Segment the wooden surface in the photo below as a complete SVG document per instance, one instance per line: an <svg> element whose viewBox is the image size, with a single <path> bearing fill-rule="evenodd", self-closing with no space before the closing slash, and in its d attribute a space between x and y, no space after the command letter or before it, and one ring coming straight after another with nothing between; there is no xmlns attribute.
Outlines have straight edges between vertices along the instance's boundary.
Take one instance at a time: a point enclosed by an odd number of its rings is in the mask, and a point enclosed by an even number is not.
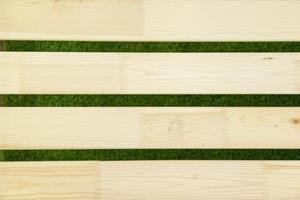
<svg viewBox="0 0 300 200"><path fill-rule="evenodd" d="M120 0L20 0L0 0L1 11L0 26L0 39L7 40L85 40L92 41L96 40L107 41L300 41L300 1L296 0Z"/></svg>
<svg viewBox="0 0 300 200"><path fill-rule="evenodd" d="M167 107L163 108L147 107L127 107L110 108L106 107L96 108L74 108L60 107L56 108L0 108L0 149L74 149L137 148L255 148L300 148L300 108L296 107L284 108L257 108L251 107L247 108L237 107L215 108L195 107Z"/></svg>
<svg viewBox="0 0 300 200"><path fill-rule="evenodd" d="M0 52L0 93L5 94L300 94L300 53L42 53L20 52Z"/></svg>
<svg viewBox="0 0 300 200"><path fill-rule="evenodd" d="M72 200L140 200L144 199L163 200L197 200L201 199L212 200L293 200L300 199L300 161L128 161L122 161L120 162L30 162L0 163L0 199L9 200L35 200L39 199Z"/></svg>

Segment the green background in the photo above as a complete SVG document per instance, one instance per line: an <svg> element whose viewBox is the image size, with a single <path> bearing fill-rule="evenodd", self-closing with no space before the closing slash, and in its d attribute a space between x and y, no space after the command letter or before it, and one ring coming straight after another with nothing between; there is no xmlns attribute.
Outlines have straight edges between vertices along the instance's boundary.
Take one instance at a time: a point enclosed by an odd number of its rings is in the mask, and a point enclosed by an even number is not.
<svg viewBox="0 0 300 200"><path fill-rule="evenodd" d="M0 106L37 106L41 107L52 106L161 106L300 106L300 95L0 95ZM234 149L224 150L216 150L212 149L208 150L185 149L177 150L172 149L160 150L118 150L61 150L7 151L0 151L0 161L27 161L62 160L171 160L177 159L184 160L219 159L240 160L300 160L300 150L276 150L272 149L268 150L261 149L257 150ZM300 52L300 42L290 42L280 43L276 42L258 43L239 42L233 43L148 43L132 42L128 43L112 42L58 42L36 41L4 41L4 47L6 51L33 51L76 52Z"/></svg>

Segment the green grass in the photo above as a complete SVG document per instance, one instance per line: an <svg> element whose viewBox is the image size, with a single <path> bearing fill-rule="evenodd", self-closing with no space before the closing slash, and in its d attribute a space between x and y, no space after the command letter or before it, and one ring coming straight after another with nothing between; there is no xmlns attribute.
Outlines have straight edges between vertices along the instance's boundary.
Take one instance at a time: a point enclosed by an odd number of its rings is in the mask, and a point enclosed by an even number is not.
<svg viewBox="0 0 300 200"><path fill-rule="evenodd" d="M36 41L8 41L4 43L4 48L8 51L44 51L67 52L300 52L300 42L262 42L258 43L250 42L232 42L228 43L214 42L197 43L193 42L183 43L173 42L175 43L167 42L169 43L153 42L146 43L140 42L58 42Z"/></svg>
<svg viewBox="0 0 300 200"><path fill-rule="evenodd" d="M4 155L4 151L0 151L0 161L2 161L6 160Z"/></svg>
<svg viewBox="0 0 300 200"><path fill-rule="evenodd" d="M90 106L300 106L300 95L223 95L151 95L80 95L7 95L2 95L2 103L7 106L12 106L16 107L21 106L42 107L51 106L55 107L66 106L84 106L82 107Z"/></svg>
<svg viewBox="0 0 300 200"><path fill-rule="evenodd" d="M5 161L49 161L91 160L211 160L209 159L218 160L241 160L239 159L248 160L300 160L300 150L244 150L211 150L173 150L170 149L166 150L48 150L26 151L5 151Z"/></svg>
<svg viewBox="0 0 300 200"><path fill-rule="evenodd" d="M103 106L300 106L300 95L0 95L0 106ZM155 160L162 159L169 160L180 159L185 160L214 159L218 160L223 159L235 160L239 159L250 160L300 160L300 150L212 150L170 150L55 150L33 151L0 151L0 160L11 161L64 160ZM145 43L93 42L57 42L35 41L6 41L4 45L6 51L44 51L67 52L300 52L300 43L296 42L274 43L209 43Z"/></svg>

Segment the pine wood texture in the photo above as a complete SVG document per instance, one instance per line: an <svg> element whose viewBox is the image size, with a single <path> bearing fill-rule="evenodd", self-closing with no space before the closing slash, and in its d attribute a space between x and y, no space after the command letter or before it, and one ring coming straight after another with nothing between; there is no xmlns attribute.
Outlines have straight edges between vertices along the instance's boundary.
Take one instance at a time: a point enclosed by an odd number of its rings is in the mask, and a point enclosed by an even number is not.
<svg viewBox="0 0 300 200"><path fill-rule="evenodd" d="M206 199L207 200L238 200L242 199L261 200L295 200L300 198L300 161L130 161L120 162L30 162L0 163L0 199L11 200L34 200L38 199L73 200L139 200L143 199L166 200L179 200L183 199L192 200Z"/></svg>
<svg viewBox="0 0 300 200"><path fill-rule="evenodd" d="M0 108L0 149L104 149L108 148L112 149L167 148L250 148L300 148L300 108L293 107L289 108L258 108L228 107L224 108L192 107L167 107L163 108L147 107L125 107L111 108L107 107L95 108L74 108L60 107L56 108Z"/></svg>
<svg viewBox="0 0 300 200"><path fill-rule="evenodd" d="M300 41L300 1L296 0L120 0L15 0L0 0L1 11L0 26L0 40L82 40L93 41L97 40L106 41Z"/></svg>
<svg viewBox="0 0 300 200"><path fill-rule="evenodd" d="M21 52L0 52L0 93L5 94L300 94L300 53L176 53L43 53Z"/></svg>

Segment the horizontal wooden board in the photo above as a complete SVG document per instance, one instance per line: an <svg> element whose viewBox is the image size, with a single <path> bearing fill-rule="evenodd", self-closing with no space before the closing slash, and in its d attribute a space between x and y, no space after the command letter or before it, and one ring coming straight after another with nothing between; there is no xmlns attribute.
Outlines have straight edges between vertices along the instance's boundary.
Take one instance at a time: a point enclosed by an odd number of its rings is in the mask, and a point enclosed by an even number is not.
<svg viewBox="0 0 300 200"><path fill-rule="evenodd" d="M5 94L300 94L300 53L44 53L22 52L0 52L0 93Z"/></svg>
<svg viewBox="0 0 300 200"><path fill-rule="evenodd" d="M113 149L165 148L285 148L300 148L300 108L296 107L284 108L255 108L229 107L225 108L187 107L167 107L163 108L147 107L126 107L110 108L106 107L96 108L71 108L63 107L59 108L0 108L0 149L102 149L109 148Z"/></svg>
<svg viewBox="0 0 300 200"><path fill-rule="evenodd" d="M0 0L1 11L0 26L0 39L5 40L80 40L93 41L97 40L106 41L300 41L300 1L296 0L120 0L15 0Z"/></svg>
<svg viewBox="0 0 300 200"><path fill-rule="evenodd" d="M300 161L130 161L120 162L30 162L0 163L0 199L11 200L29 200L44 199L67 200L139 200L143 199L164 200L197 200L201 199L212 200L293 200L300 199Z"/></svg>

